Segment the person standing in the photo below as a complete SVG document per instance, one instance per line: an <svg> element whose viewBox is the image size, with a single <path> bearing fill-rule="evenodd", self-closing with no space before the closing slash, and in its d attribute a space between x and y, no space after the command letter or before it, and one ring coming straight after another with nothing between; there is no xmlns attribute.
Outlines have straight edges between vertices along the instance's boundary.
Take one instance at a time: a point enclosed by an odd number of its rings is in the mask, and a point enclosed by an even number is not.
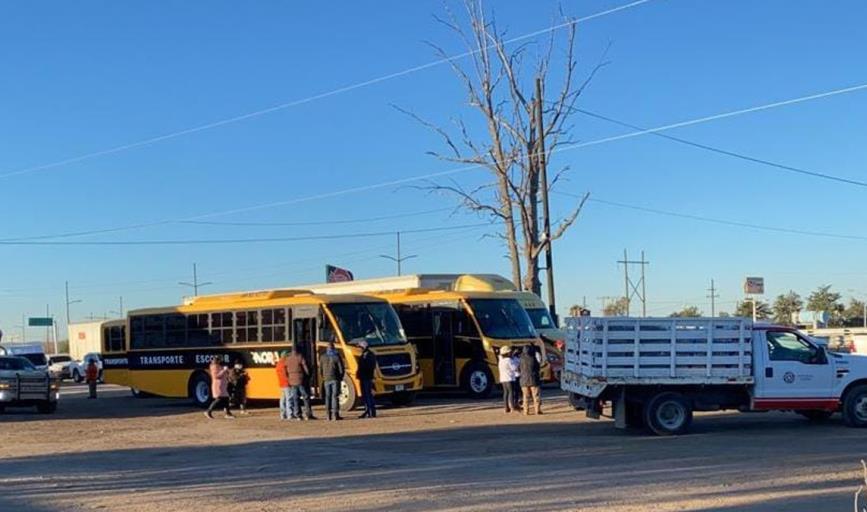
<svg viewBox="0 0 867 512"><path fill-rule="evenodd" d="M97 385L99 377L99 370L95 359L90 358L85 369L85 375L89 393L88 399L97 399Z"/></svg>
<svg viewBox="0 0 867 512"><path fill-rule="evenodd" d="M238 407L241 415L247 415L246 404L247 400L246 396L247 386L250 377L244 368L241 360L237 359L228 377L229 383L229 387L230 405Z"/></svg>
<svg viewBox="0 0 867 512"><path fill-rule="evenodd" d="M517 368L512 358L510 347L504 346L500 348L499 355L500 358L498 362L499 380L503 389L504 409L506 414L517 410L517 400L514 391L514 383L517 377Z"/></svg>
<svg viewBox="0 0 867 512"><path fill-rule="evenodd" d="M324 386L327 417L329 421L334 421L342 419L339 414L339 401L340 389L345 370L344 366L339 354L336 349L334 343L330 342L326 351L319 359Z"/></svg>
<svg viewBox="0 0 867 512"><path fill-rule="evenodd" d="M302 419L299 400L299 396L304 402L304 408L303 419L308 420L312 419L312 411L309 394L305 385L305 381L310 372L304 359L300 353L294 349L290 349L289 354L286 359L285 369L290 390L290 406L297 416L293 416L298 420Z"/></svg>
<svg viewBox="0 0 867 512"><path fill-rule="evenodd" d="M228 390L228 378L229 368L220 364L218 356L214 356L211 360L209 371L211 379L211 391L213 396L213 400L205 414L209 419L213 419L212 413L215 408L220 407L224 409L224 417L227 419L235 419L230 410Z"/></svg>
<svg viewBox="0 0 867 512"><path fill-rule="evenodd" d="M296 416L296 411L290 408L290 390L287 377L286 368L286 359L288 356L288 351L280 351L279 357L276 363L275 368L279 387L281 392L279 404L280 408L280 420L287 420Z"/></svg>
<svg viewBox="0 0 867 512"><path fill-rule="evenodd" d="M367 341L360 341L359 346L363 350L358 361L358 367L356 377L360 380L362 396L365 406L365 411L359 418L376 418L376 407L373 388L374 384L375 372L377 365L375 354L370 350Z"/></svg>
<svg viewBox="0 0 867 512"><path fill-rule="evenodd" d="M522 389L523 405L523 414L528 416L530 399L532 398L534 405L535 414L541 415L540 389L541 381L539 360L535 357L535 346L527 344L524 348L520 361L520 384Z"/></svg>

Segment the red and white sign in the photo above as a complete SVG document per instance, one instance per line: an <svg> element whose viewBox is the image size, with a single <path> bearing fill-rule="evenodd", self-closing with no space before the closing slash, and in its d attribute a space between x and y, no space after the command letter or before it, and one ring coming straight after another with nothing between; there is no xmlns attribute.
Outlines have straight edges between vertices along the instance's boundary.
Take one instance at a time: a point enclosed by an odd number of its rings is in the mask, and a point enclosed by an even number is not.
<svg viewBox="0 0 867 512"><path fill-rule="evenodd" d="M330 265L326 265L326 282L330 283L337 282L345 282L354 280L354 276L352 272L346 269Z"/></svg>

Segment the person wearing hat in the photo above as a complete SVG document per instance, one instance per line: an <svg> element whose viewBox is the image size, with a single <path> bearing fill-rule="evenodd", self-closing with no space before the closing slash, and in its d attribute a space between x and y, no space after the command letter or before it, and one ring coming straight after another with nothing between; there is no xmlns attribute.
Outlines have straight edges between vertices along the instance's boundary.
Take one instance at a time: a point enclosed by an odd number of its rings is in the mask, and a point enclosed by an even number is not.
<svg viewBox="0 0 867 512"><path fill-rule="evenodd" d="M287 420L296 416L294 408L290 410L290 391L286 369L286 359L288 355L288 351L284 350L279 353L279 357L276 363L275 367L278 383L281 390L279 406L280 408L280 420Z"/></svg>
<svg viewBox="0 0 867 512"><path fill-rule="evenodd" d="M499 381L503 389L503 394L505 413L509 413L518 410L517 397L514 391L514 383L517 377L518 369L516 362L512 357L511 348L507 345L500 348L498 365L499 375Z"/></svg>
<svg viewBox="0 0 867 512"><path fill-rule="evenodd" d="M366 341L362 341L357 345L363 350L358 361L358 367L356 375L361 384L362 397L365 405L365 411L359 418L376 418L376 408L373 390L374 383L375 371L377 366L376 357L370 349Z"/></svg>

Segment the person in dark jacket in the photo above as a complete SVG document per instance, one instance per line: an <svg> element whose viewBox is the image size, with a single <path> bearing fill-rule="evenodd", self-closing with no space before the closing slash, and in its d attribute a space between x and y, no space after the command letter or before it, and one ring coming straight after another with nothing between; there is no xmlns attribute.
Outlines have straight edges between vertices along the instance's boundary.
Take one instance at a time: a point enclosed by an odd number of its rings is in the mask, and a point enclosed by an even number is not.
<svg viewBox="0 0 867 512"><path fill-rule="evenodd" d="M246 405L247 399L247 385L250 378L244 367L241 360L237 359L233 367L230 371L228 377L228 388L230 399L230 405L239 408L240 414L247 415Z"/></svg>
<svg viewBox="0 0 867 512"><path fill-rule="evenodd" d="M376 358L372 351L370 350L366 341L361 341L358 345L362 348L362 352L358 362L358 367L356 375L361 384L362 397L365 405L365 411L359 418L376 418L376 406L373 391L375 371L377 366Z"/></svg>
<svg viewBox="0 0 867 512"><path fill-rule="evenodd" d="M325 394L325 403L328 421L334 421L342 419L339 414L339 400L341 383L343 379L345 369L339 354L337 351L333 342L330 342L326 351L319 359Z"/></svg>
<svg viewBox="0 0 867 512"><path fill-rule="evenodd" d="M303 357L295 348L289 349L289 354L286 359L285 368L290 391L290 399L291 409L295 411L298 415L297 419L301 419L299 396L304 400L304 419L307 420L313 419L310 397L305 384L306 379L310 372Z"/></svg>
<svg viewBox="0 0 867 512"><path fill-rule="evenodd" d="M523 414L528 416L530 399L534 401L534 410L537 415L542 414L541 407L540 387L541 383L540 368L540 364L538 359L535 355L536 346L528 345L524 347L520 362L520 375L519 379L522 390L523 404Z"/></svg>

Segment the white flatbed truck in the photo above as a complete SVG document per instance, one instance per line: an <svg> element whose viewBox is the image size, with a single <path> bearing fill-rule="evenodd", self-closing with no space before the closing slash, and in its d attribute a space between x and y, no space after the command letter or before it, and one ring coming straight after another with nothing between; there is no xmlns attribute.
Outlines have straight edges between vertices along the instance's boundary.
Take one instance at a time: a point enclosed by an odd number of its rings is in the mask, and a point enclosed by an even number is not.
<svg viewBox="0 0 867 512"><path fill-rule="evenodd" d="M867 427L867 357L830 352L794 328L756 323L744 318L666 318L576 317L566 319L567 329L565 363L560 386L570 394L570 403L592 418L600 418L605 405L610 404L616 427L646 428L659 435L683 434L689 429L694 411L739 410L744 412L776 410L794 411L812 420L826 419L836 412L841 412L845 423L853 427Z"/></svg>

